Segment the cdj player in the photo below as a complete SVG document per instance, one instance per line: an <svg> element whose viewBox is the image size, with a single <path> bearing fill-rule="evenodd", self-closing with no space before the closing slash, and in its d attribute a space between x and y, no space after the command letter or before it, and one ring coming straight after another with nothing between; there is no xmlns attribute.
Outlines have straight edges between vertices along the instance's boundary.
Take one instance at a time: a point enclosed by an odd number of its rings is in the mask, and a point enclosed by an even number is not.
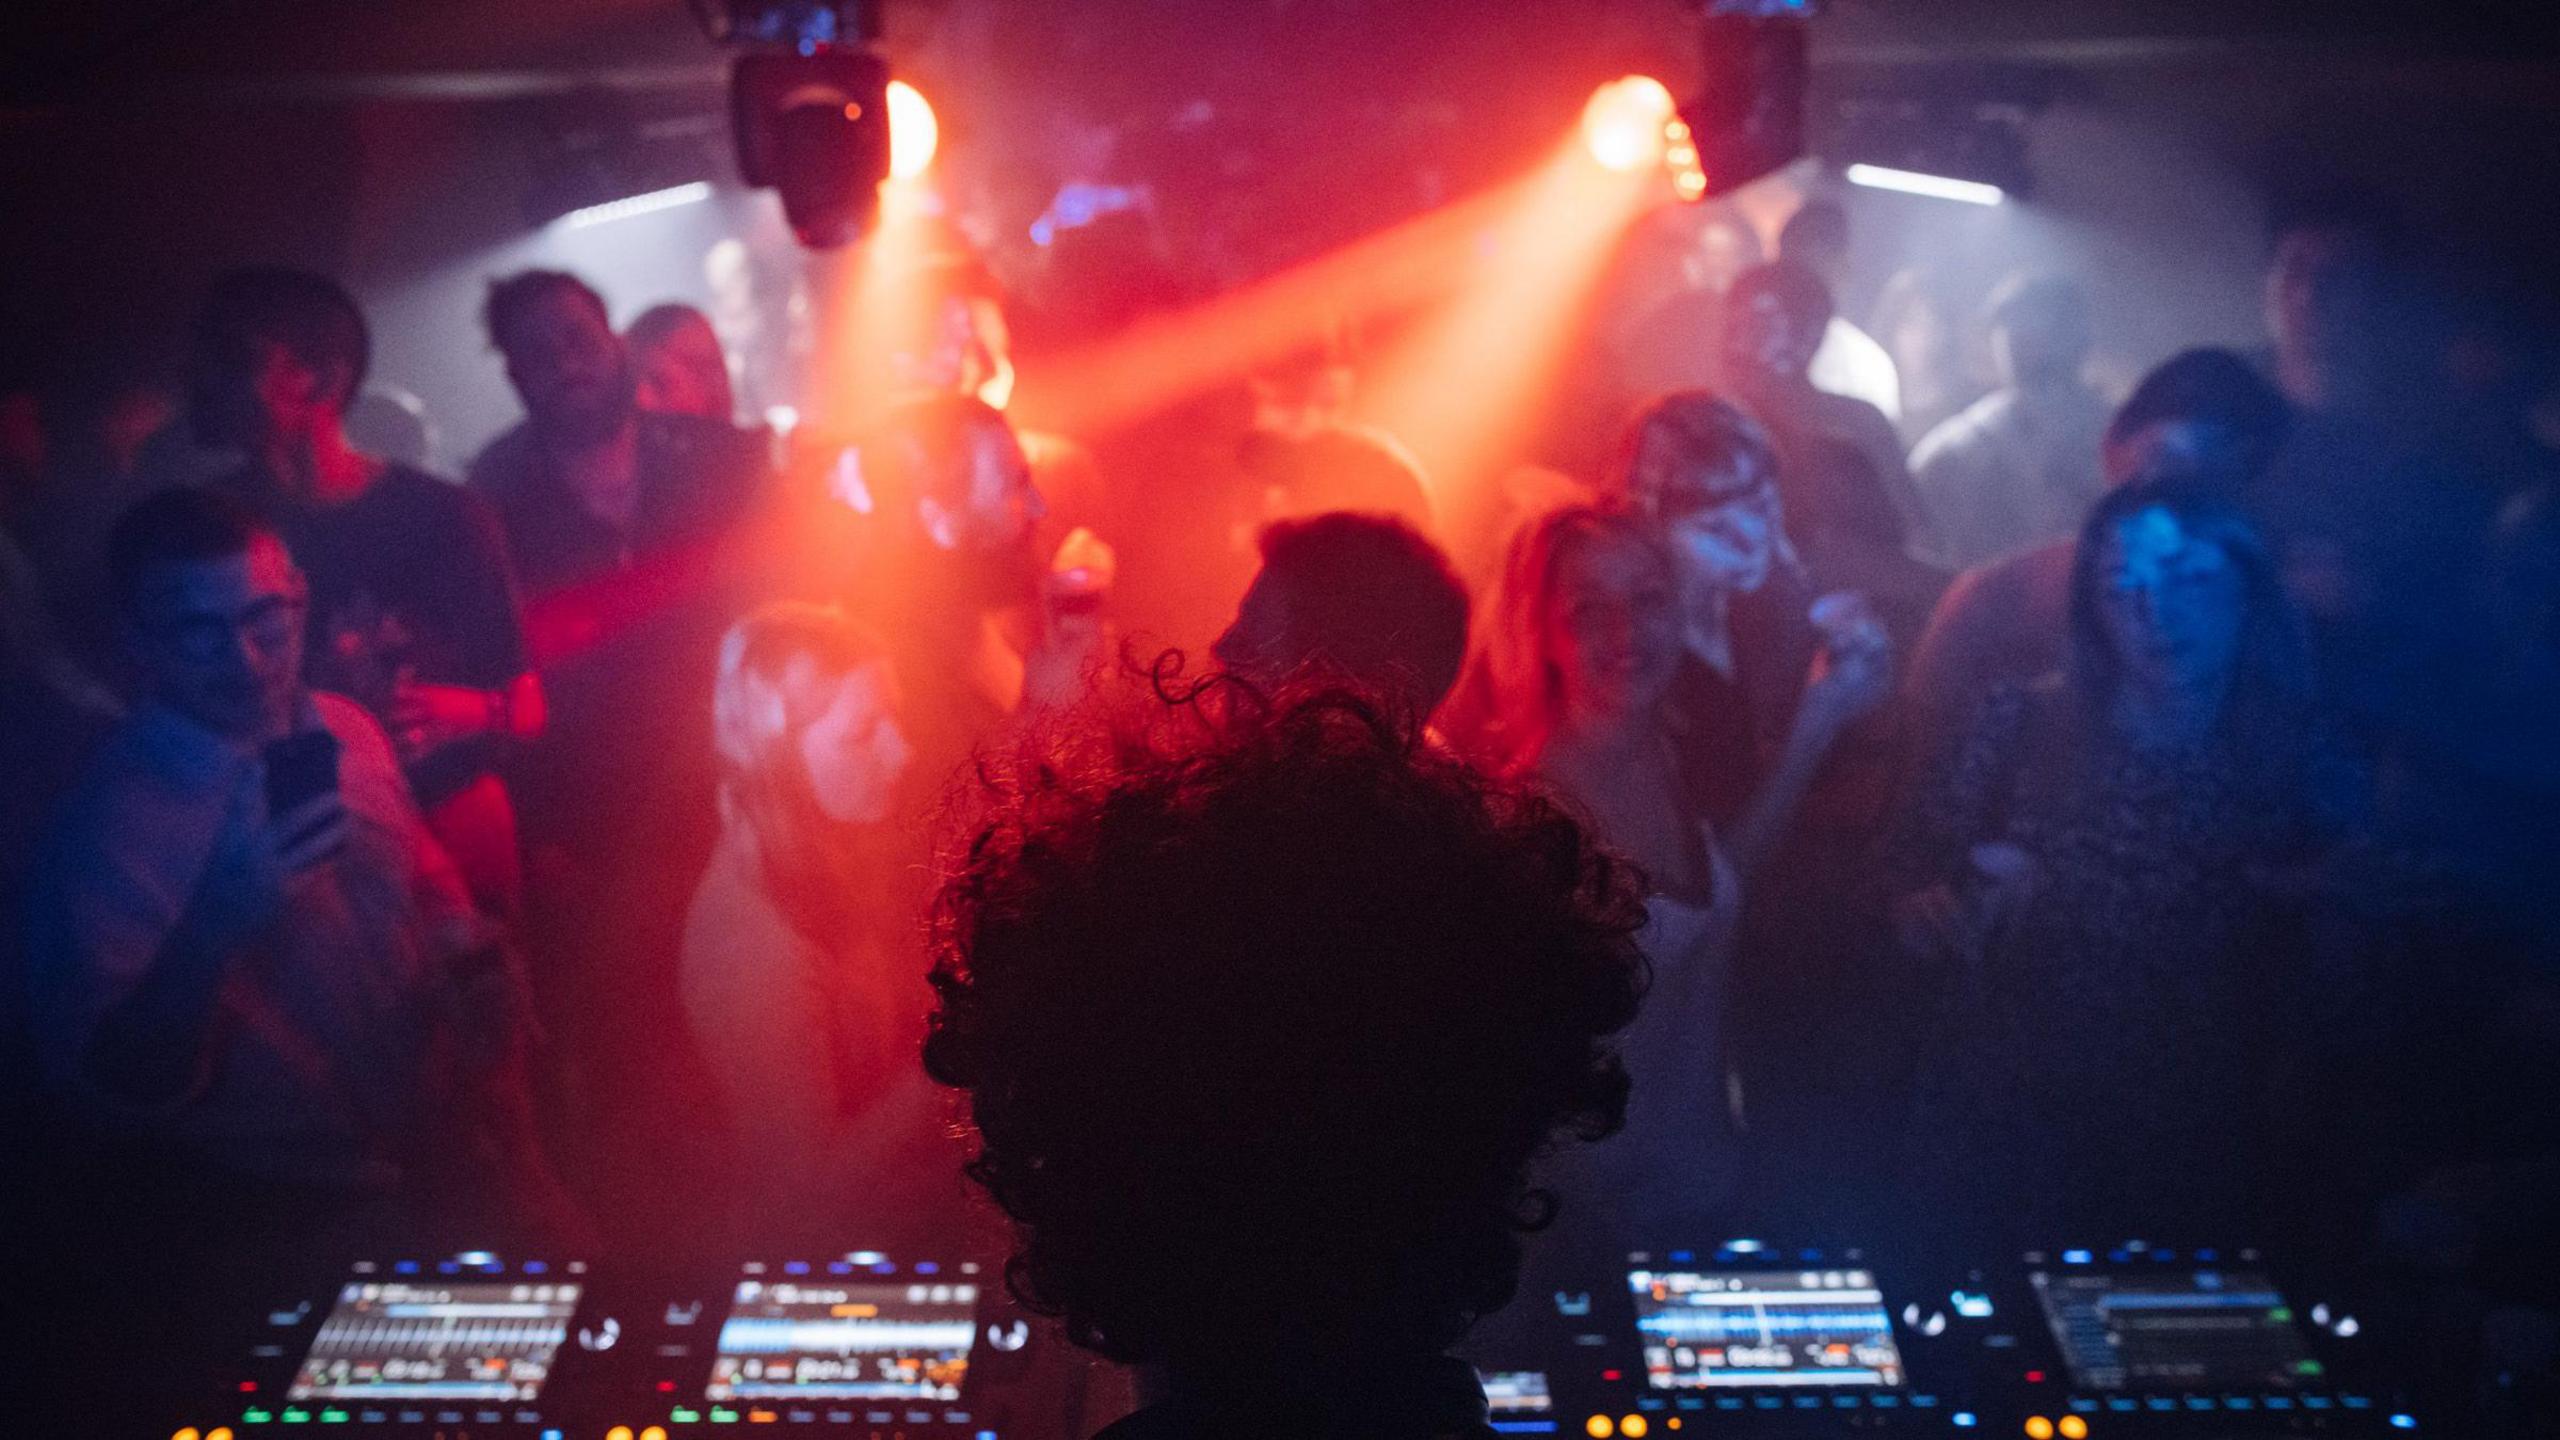
<svg viewBox="0 0 2560 1440"><path fill-rule="evenodd" d="M2402 1391L2374 1372L2378 1353L2355 1319L2319 1304L2300 1310L2257 1251L2123 1246L2030 1253L2013 1265L1934 1274L1851 1251L1786 1249L1742 1239L1715 1249L1634 1253L1618 1274L1590 1277L1590 1285L1520 1299L1532 1312L1475 1355L1498 1430L1506 1434L1665 1440L1676 1435L1836 1435L1886 1432L2092 1440L2142 1436L2389 1435L2418 1431L2421 1419Z"/></svg>

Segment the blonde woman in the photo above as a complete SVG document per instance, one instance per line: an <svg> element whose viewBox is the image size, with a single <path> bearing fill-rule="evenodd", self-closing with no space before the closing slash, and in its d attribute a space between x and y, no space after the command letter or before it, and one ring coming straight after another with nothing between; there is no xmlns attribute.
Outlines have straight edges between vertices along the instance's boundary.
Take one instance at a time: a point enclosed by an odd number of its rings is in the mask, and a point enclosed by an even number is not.
<svg viewBox="0 0 2560 1440"><path fill-rule="evenodd" d="M682 992L690 1031L713 1084L717 1113L734 1148L733 1221L750 1240L775 1240L838 1226L886 1197L905 1148L925 1132L927 1090L916 1059L927 998L920 959L899 942L916 929L897 895L893 815L914 754L900 720L897 683L881 646L834 609L783 604L744 618L724 637L715 697L715 733L721 772L722 835L690 905L682 951Z"/></svg>

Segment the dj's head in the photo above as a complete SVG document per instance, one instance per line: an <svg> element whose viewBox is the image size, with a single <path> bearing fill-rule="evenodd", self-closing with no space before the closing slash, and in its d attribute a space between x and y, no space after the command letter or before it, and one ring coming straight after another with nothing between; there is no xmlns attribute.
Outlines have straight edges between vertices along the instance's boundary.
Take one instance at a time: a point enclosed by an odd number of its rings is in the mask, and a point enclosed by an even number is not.
<svg viewBox="0 0 2560 1440"><path fill-rule="evenodd" d="M1472 771L1354 693L1310 689L1261 698L1216 688L1151 734L1116 728L1062 742L1016 768L987 767L990 808L937 899L933 980L939 999L924 1057L933 1077L968 1092L979 1145L969 1170L1017 1224L1013 1283L1028 1303L1063 1316L1076 1341L1121 1361L1160 1363L1177 1389L1210 1404L1246 1392L1276 1408L1439 1352L1514 1290L1521 1233L1548 1210L1528 1189L1527 1165L1559 1132L1602 1137L1621 1123L1628 1082L1607 1040L1634 1016L1644 969L1630 938L1642 915L1634 880L1553 802Z"/></svg>

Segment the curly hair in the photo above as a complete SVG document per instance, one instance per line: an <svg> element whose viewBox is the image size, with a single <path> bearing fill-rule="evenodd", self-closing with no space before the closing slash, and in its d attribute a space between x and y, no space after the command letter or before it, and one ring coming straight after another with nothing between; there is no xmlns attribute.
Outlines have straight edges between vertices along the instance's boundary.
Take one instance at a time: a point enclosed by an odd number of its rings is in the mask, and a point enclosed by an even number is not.
<svg viewBox="0 0 2560 1440"><path fill-rule="evenodd" d="M979 1149L967 1169L1017 1225L1010 1283L1027 1305L1062 1317L1075 1342L1123 1362L1160 1361L1197 1380L1289 1356L1405 1355L1444 1347L1512 1295L1522 1233L1551 1220L1555 1203L1525 1178L1531 1159L1562 1134L1598 1140L1621 1125L1629 1083L1608 1037L1631 1022L1648 977L1632 936L1643 916L1634 877L1555 804L1466 768L1360 691L1290 688L1271 696L1215 676L1181 699L981 772L990 810L955 861L936 902L928 1073L968 1093Z"/></svg>

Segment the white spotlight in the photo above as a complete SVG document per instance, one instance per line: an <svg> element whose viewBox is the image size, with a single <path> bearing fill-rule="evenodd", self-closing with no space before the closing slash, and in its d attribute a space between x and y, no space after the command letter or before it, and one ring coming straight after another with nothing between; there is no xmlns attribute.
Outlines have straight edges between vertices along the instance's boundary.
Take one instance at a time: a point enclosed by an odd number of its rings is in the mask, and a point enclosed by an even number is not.
<svg viewBox="0 0 2560 1440"><path fill-rule="evenodd" d="M2006 195L1997 185L1865 164L1852 164L1846 168L1846 178L1853 184L1928 197L1995 207L2004 201Z"/></svg>
<svg viewBox="0 0 2560 1440"><path fill-rule="evenodd" d="M558 229L580 229L701 202L710 199L714 190L710 183L697 181L571 211L552 223Z"/></svg>

